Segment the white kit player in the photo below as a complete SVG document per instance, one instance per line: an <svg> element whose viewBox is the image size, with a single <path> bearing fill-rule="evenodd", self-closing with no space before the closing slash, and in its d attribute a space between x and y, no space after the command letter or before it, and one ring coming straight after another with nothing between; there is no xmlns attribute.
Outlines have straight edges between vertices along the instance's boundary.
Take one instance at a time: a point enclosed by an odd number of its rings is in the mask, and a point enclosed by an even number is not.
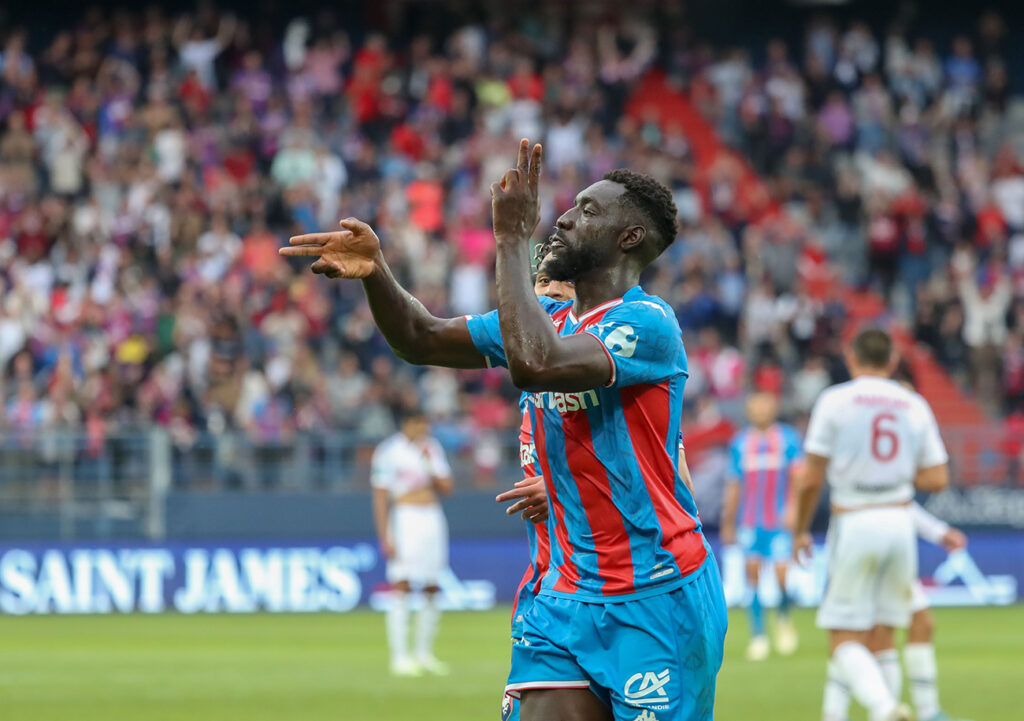
<svg viewBox="0 0 1024 721"><path fill-rule="evenodd" d="M913 586L911 603L912 615L903 650L903 659L910 687L910 697L918 721L956 721L940 707L937 681L938 671L933 643L934 621L923 586L919 580ZM926 541L941 546L951 553L965 549L968 540L963 533L930 513L915 502L911 508L917 535ZM881 630L870 635L868 645L882 666L899 681L899 656L892 642L892 635ZM825 707L835 710L831 717L846 719L846 714L839 715L840 709L848 709L850 700L848 687L843 683L830 680L825 689Z"/></svg>
<svg viewBox="0 0 1024 721"><path fill-rule="evenodd" d="M874 329L859 332L847 357L852 380L825 390L814 405L805 440L806 466L798 488L794 548L794 556L800 563L814 545L809 530L826 476L830 487L831 515L828 537L828 583L816 623L830 632L829 682L845 684L853 697L868 710L870 721L905 721L911 718L909 708L898 702L899 665L880 661L869 649L869 635L891 647L895 627L905 628L910 621L912 592L917 576L917 540L911 509L915 486L922 491L942 491L948 482L948 457L932 411L922 397L889 378L894 364L891 339L885 332ZM823 707L824 721L845 721L845 710Z"/></svg>
<svg viewBox="0 0 1024 721"><path fill-rule="evenodd" d="M386 616L387 634L391 654L390 667L393 675L414 676L424 673L445 674L448 668L433 655L433 641L439 624L440 612L437 602L440 575L448 565L448 529L437 494L450 494L453 486L450 468L440 444L430 434L429 421L421 411L406 411L401 420L401 430L381 443L376 449L372 461L373 513L382 552L387 559L387 576L393 590L392 602ZM423 604L417 615L415 634L415 654L409 653L409 592L414 586L422 591Z"/></svg>

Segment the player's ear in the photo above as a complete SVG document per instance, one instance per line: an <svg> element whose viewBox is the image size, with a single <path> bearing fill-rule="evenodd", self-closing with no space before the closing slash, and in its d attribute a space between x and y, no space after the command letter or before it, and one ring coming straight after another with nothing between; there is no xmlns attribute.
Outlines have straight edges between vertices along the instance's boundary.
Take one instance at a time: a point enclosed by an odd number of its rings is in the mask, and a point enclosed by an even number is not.
<svg viewBox="0 0 1024 721"><path fill-rule="evenodd" d="M640 225L627 227L621 234L619 240L619 247L625 252L632 252L641 246L646 236L646 229Z"/></svg>

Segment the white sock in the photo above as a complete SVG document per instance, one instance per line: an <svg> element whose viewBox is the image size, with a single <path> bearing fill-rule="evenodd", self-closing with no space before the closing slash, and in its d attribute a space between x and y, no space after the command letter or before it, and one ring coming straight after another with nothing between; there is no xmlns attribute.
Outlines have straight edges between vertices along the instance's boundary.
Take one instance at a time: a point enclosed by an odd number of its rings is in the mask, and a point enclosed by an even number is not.
<svg viewBox="0 0 1024 721"><path fill-rule="evenodd" d="M440 610L438 606L436 593L424 596L422 609L417 613L416 638L416 653L418 659L425 659L433 656L433 642L438 628L440 617Z"/></svg>
<svg viewBox="0 0 1024 721"><path fill-rule="evenodd" d="M831 656L843 679L847 684L854 699L868 710L871 721L881 721L894 710L897 704L889 690L881 670L873 655L863 644L852 641L847 641L839 645Z"/></svg>
<svg viewBox="0 0 1024 721"><path fill-rule="evenodd" d="M902 669L899 658L899 655L895 648L890 648L874 653L876 660L882 672L888 688L894 699L898 702L901 696L903 680L902 675Z"/></svg>
<svg viewBox="0 0 1024 721"><path fill-rule="evenodd" d="M830 659L827 666L827 676L823 700L822 721L847 721L849 714L850 692L845 680L834 660Z"/></svg>
<svg viewBox="0 0 1024 721"><path fill-rule="evenodd" d="M408 660L408 623L409 617L408 594L399 592L392 593L391 604L386 613L386 620L387 634L392 663L399 663Z"/></svg>
<svg viewBox="0 0 1024 721"><path fill-rule="evenodd" d="M933 645L929 643L907 643L903 651L907 674L910 684L910 696L918 719L926 720L938 714L940 710L937 682L937 664Z"/></svg>

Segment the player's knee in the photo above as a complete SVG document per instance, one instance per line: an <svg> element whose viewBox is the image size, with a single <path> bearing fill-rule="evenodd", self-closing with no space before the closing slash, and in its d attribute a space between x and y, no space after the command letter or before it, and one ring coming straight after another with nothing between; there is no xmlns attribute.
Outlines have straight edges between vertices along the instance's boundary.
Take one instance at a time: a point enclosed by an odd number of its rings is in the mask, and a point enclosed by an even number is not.
<svg viewBox="0 0 1024 721"><path fill-rule="evenodd" d="M934 618L929 609L925 609L915 613L912 618L908 633L907 639L909 643L930 643L933 639L935 627Z"/></svg>
<svg viewBox="0 0 1024 721"><path fill-rule="evenodd" d="M895 641L894 629L889 626L875 626L869 633L867 639L867 646L871 652L876 653L893 648Z"/></svg>

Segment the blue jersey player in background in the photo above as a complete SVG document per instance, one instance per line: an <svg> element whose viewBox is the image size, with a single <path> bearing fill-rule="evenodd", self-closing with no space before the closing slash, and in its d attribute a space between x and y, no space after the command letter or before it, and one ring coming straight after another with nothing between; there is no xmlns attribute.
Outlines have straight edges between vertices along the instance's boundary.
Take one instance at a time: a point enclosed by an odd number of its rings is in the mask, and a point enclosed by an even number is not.
<svg viewBox="0 0 1024 721"><path fill-rule="evenodd" d="M620 169L580 192L573 205L558 218L546 267L554 280L575 280L577 297L573 303L537 302L531 280L530 239L539 221L540 146L521 141L517 165L491 186L496 252L497 312L469 318L436 318L393 279L372 228L356 219L344 219L341 231L293 237L282 255L319 257L312 270L330 277L361 278L375 321L397 356L410 362L466 368L505 365L517 387L529 393L534 443L548 492L551 563L535 601L524 617L524 644L515 647L507 690L520 697L522 721L711 721L726 627L725 602L717 565L703 534L693 499L677 468L682 393L687 373L680 329L670 306L639 288L639 276L676 238L676 210L669 190L647 176Z"/></svg>
<svg viewBox="0 0 1024 721"><path fill-rule="evenodd" d="M771 653L759 590L760 570L765 562L773 564L780 592L780 599L774 633L776 649L782 656L794 653L797 646L797 635L789 616L790 600L786 588L786 578L792 546L791 533L787 530L792 524L792 482L804 458L800 436L795 429L777 421L778 403L775 394L761 391L750 394L747 403L747 416L751 424L735 435L730 446L730 458L721 525L722 542L726 544L738 543L744 554L750 597L748 605L752 636L746 655L751 660L764 660Z"/></svg>

